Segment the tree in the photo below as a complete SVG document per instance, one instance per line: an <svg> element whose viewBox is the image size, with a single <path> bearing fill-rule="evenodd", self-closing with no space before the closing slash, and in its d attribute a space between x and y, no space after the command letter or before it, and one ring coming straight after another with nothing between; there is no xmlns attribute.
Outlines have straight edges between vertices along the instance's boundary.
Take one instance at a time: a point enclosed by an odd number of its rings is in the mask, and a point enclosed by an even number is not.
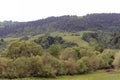
<svg viewBox="0 0 120 80"><path fill-rule="evenodd" d="M4 39L2 37L0 41L3 42L4 42Z"/></svg>
<svg viewBox="0 0 120 80"><path fill-rule="evenodd" d="M49 50L48 50L50 54L56 57L58 56L61 50L61 46L57 44L54 44L50 46Z"/></svg>
<svg viewBox="0 0 120 80"><path fill-rule="evenodd" d="M7 56L8 56L14 59L15 58L22 56L24 56L28 57L33 55L37 56L35 55L42 55L43 51L42 47L41 46L36 44L32 42L26 42L20 41L22 42L17 41L15 42L13 42L8 46L7 51Z"/></svg>

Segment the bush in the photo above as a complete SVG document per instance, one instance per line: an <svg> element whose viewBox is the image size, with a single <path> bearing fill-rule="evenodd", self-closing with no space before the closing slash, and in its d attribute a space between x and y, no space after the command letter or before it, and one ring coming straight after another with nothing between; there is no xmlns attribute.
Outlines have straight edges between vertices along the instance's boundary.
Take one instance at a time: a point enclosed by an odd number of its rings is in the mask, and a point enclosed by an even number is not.
<svg viewBox="0 0 120 80"><path fill-rule="evenodd" d="M107 50L103 51L103 53L101 55L102 58L104 62L104 67L102 67L106 69L107 68L112 68L114 66L112 64L114 59L114 55L115 55L113 51Z"/></svg>
<svg viewBox="0 0 120 80"><path fill-rule="evenodd" d="M120 68L120 52L115 55L115 60L114 58L113 64L115 68Z"/></svg>
<svg viewBox="0 0 120 80"><path fill-rule="evenodd" d="M30 57L26 57L28 58L24 57L20 57L13 61L8 65L9 67L7 69L9 79L10 78L15 78L26 77L30 77L28 76L33 77L55 77L57 72L57 67L59 67L59 65L56 65L59 63L54 59L52 58L54 57L48 56L50 57L46 56L41 56L43 57L37 56L34 56Z"/></svg>
<svg viewBox="0 0 120 80"><path fill-rule="evenodd" d="M81 48L80 51L81 57L87 56L90 57L93 55L95 55L95 52L92 50L85 48Z"/></svg>
<svg viewBox="0 0 120 80"><path fill-rule="evenodd" d="M30 63L30 62L28 58L24 57L20 57L20 58L15 59L17 60L12 61L8 64L7 71L7 77L10 78L17 78L26 77L30 76L30 71L29 73L30 68L29 70L30 66L29 67Z"/></svg>
<svg viewBox="0 0 120 80"><path fill-rule="evenodd" d="M6 71L8 64L10 61L10 59L0 57L0 77L6 77L7 75Z"/></svg>
<svg viewBox="0 0 120 80"><path fill-rule="evenodd" d="M80 60L81 60L79 64L79 66L81 62L83 64L82 67L85 67L85 71L84 68L82 69L86 72L88 72L96 70L99 68L98 57L95 55L90 57L86 56L81 58Z"/></svg>
<svg viewBox="0 0 120 80"><path fill-rule="evenodd" d="M77 61L77 70L79 74L84 73L86 73L88 70L88 68L84 61L81 59Z"/></svg>
<svg viewBox="0 0 120 80"><path fill-rule="evenodd" d="M7 55L11 58L13 59L23 56L29 57L33 55L35 56L38 55L42 55L43 51L42 47L41 46L31 42L32 43L28 42L22 42L16 41L18 42L14 42L9 45L7 51L8 54Z"/></svg>
<svg viewBox="0 0 120 80"><path fill-rule="evenodd" d="M41 57L39 56L33 56L28 59L30 63L29 66L30 77L31 76L36 77L40 77L42 74L42 72L44 68L43 62Z"/></svg>
<svg viewBox="0 0 120 80"><path fill-rule="evenodd" d="M42 76L43 75L45 77L55 77L57 75L61 75L66 73L63 71L63 66L64 66L62 62L63 61L60 61L56 58L48 54L44 54L42 57L44 67L43 72Z"/></svg>
<svg viewBox="0 0 120 80"><path fill-rule="evenodd" d="M59 54L61 49L61 46L57 44L54 44L50 46L49 51L50 54L56 57L58 57Z"/></svg>
<svg viewBox="0 0 120 80"><path fill-rule="evenodd" d="M77 64L75 60L71 58L69 58L69 59L65 61L66 68L68 76L69 75L73 75L77 73Z"/></svg>
<svg viewBox="0 0 120 80"><path fill-rule="evenodd" d="M69 60L69 58L71 58L75 60L79 59L78 58L78 56L77 52L76 52L71 48L66 48L66 49L62 51L60 55L60 59L65 60Z"/></svg>

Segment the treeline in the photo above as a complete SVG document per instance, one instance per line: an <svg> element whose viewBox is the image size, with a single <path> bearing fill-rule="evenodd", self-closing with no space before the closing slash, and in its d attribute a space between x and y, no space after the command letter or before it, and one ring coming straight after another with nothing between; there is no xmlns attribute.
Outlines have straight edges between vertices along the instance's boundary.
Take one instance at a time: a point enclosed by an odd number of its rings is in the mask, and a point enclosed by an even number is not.
<svg viewBox="0 0 120 80"><path fill-rule="evenodd" d="M69 16L53 17L47 17L49 18L34 21L26 22L15 22L9 21L1 22L0 25L1 29L0 27L0 35L1 37L10 36L17 37L15 36L30 35L34 35L47 32L59 31L63 32L66 31L73 32L85 30L102 30L112 32L119 31L120 29L120 14L112 13L107 13L109 14L102 13L104 14L91 14L84 16L79 17L77 16Z"/></svg>
<svg viewBox="0 0 120 80"><path fill-rule="evenodd" d="M78 47L76 47L62 48L60 44L56 44L50 45L51 46L47 49L44 49L39 45L33 42L19 41L15 41L17 42L12 42L7 48L6 50L2 52L0 59L0 77L3 78L14 78L33 77L54 77L62 75L68 75L83 74L94 71L100 69L109 69L115 67L119 68L119 60L118 55L116 58L115 55L116 51L110 50L109 49L105 50L102 52L100 52L90 48Z"/></svg>

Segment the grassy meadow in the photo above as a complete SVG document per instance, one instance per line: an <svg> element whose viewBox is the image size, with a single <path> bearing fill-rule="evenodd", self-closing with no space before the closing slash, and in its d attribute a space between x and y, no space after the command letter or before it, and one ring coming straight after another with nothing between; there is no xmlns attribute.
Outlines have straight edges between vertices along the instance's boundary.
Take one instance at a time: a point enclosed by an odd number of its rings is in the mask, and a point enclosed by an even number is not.
<svg viewBox="0 0 120 80"><path fill-rule="evenodd" d="M94 72L87 74L78 75L70 76L61 76L54 78L27 78L15 79L11 79L14 80L119 80L120 78L120 73L118 72L106 72L102 70ZM10 80L8 79L0 79L1 80Z"/></svg>

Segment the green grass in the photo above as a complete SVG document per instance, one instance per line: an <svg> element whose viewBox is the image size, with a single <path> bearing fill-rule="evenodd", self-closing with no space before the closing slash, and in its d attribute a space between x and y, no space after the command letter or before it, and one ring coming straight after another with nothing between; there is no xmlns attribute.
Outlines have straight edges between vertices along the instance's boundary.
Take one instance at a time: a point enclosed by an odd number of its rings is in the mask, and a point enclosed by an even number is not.
<svg viewBox="0 0 120 80"><path fill-rule="evenodd" d="M62 76L54 78L28 78L16 79L12 79L15 80L120 80L120 73L118 72L114 72L110 73L100 70L102 71L99 71L87 74L81 75L67 76ZM8 79L0 79L1 80L10 80Z"/></svg>
<svg viewBox="0 0 120 80"><path fill-rule="evenodd" d="M83 40L82 40L81 36L82 38L83 33L88 32L88 31L81 31L79 32L74 33L66 32L63 33L59 32L54 32L49 35L54 36L59 36L63 37L63 39L69 42L77 43L79 47L88 47L88 43ZM79 34L79 36L75 36L74 34ZM89 32L90 32L91 31L89 31Z"/></svg>
<svg viewBox="0 0 120 80"><path fill-rule="evenodd" d="M64 33L60 32L54 32L50 33L50 35L56 37L54 36L59 36L63 37L63 39L69 42L77 43L79 47L87 47L90 45L88 43L83 40L82 40L81 36L82 38L83 33L90 32L92 31L81 31L79 32L74 33L70 32L62 32ZM18 39L22 38L22 36L17 38L13 38L7 37L9 38L4 38L4 39L7 43L11 43L9 42L20 40ZM40 34L33 36L29 36L29 40L27 41L33 41L39 37L43 36L45 34ZM76 36L72 34L79 34L79 36Z"/></svg>

